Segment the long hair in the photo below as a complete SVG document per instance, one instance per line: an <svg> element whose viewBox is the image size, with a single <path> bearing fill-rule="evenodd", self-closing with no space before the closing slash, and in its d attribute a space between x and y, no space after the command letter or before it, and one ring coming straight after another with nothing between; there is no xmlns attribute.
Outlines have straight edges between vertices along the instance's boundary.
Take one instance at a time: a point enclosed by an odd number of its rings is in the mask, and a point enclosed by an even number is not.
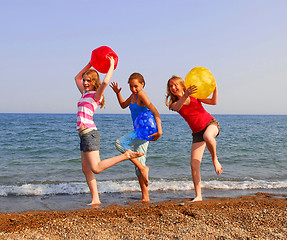
<svg viewBox="0 0 287 240"><path fill-rule="evenodd" d="M181 77L174 75L168 80L167 85L167 93L165 101L166 106L170 109L171 109L171 105L175 102L179 100L178 97L171 93L169 85L171 80L176 80L183 88L185 92L186 90L186 89L184 81Z"/></svg>
<svg viewBox="0 0 287 240"><path fill-rule="evenodd" d="M97 71L93 69L88 69L90 70L85 71L82 76L86 75L86 76L90 78L91 82L91 83L94 87L94 91L98 91L97 90L101 84L101 83L98 72ZM104 106L105 101L104 94L102 100L100 103L100 108L103 108Z"/></svg>

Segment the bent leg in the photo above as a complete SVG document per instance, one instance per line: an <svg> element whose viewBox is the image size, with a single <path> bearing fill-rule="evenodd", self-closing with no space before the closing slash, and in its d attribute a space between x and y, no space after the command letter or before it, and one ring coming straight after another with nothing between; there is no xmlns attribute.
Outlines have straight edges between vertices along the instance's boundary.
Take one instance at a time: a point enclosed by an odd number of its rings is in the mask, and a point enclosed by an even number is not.
<svg viewBox="0 0 287 240"><path fill-rule="evenodd" d="M130 159L134 164L136 166L136 170L137 168L139 172L140 173L136 173L137 176L142 176L144 184L147 186L149 185L149 180L148 176L149 172L149 167L142 165L142 164L138 158L133 158L135 159ZM135 171L137 172L137 170Z"/></svg>
<svg viewBox="0 0 287 240"><path fill-rule="evenodd" d="M136 142L134 146L136 152L141 152L146 154L136 159L137 161L134 162L135 159L131 159L135 165L136 175L138 176L142 175L143 180L146 186L150 185L149 184L148 176L149 170L149 169L146 165L146 155L149 144L149 142L147 141L140 140Z"/></svg>
<svg viewBox="0 0 287 240"><path fill-rule="evenodd" d="M146 153L149 142L141 140L136 136L135 132L131 132L116 140L115 145L117 150L122 153L128 149L131 149L137 152L139 152ZM143 156L139 158L134 158L130 159L136 167L137 176L141 174L143 176L143 180L146 186L148 186L149 182L148 177L149 169L145 164L145 156Z"/></svg>
<svg viewBox="0 0 287 240"><path fill-rule="evenodd" d="M128 160L128 159L140 157L144 155L144 153L142 153L134 152L128 149L123 154L110 158L106 159L101 161L100 159L99 150L92 151L88 152L82 152L82 153L89 164L91 169L93 173L98 174L105 170L106 169L124 160Z"/></svg>
<svg viewBox="0 0 287 240"><path fill-rule="evenodd" d="M149 194L148 189L148 187L145 182L144 178L142 174L141 174L137 176L138 178L138 179L140 186L142 194L142 197L141 202L150 202Z"/></svg>
<svg viewBox="0 0 287 240"><path fill-rule="evenodd" d="M194 186L196 197L192 200L195 201L202 201L201 184L200 167L203 155L205 148L206 145L204 141L203 142L199 142L195 143L192 144L191 153L191 169Z"/></svg>
<svg viewBox="0 0 287 240"><path fill-rule="evenodd" d="M218 132L219 131L217 126L215 125L209 125L206 130L203 136L204 139L206 143L206 145L211 155L212 159L216 174L218 175L222 173L223 171L223 169L218 159L216 149L216 141L215 137L217 136Z"/></svg>
<svg viewBox="0 0 287 240"><path fill-rule="evenodd" d="M128 150L124 153L118 156L100 161L99 149L94 151L86 152L81 151L82 165L82 169L86 178L88 185L92 195L92 201L89 205L100 204L100 202L98 192L96 180L93 173L97 174L114 165L121 161L129 159L142 156L144 153L139 153L133 152L130 150Z"/></svg>

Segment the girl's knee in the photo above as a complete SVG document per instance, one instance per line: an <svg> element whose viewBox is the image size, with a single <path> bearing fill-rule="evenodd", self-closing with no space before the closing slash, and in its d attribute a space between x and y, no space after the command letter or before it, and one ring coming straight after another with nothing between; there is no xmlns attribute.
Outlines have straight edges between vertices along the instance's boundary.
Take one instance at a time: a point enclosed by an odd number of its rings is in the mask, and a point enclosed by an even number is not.
<svg viewBox="0 0 287 240"><path fill-rule="evenodd" d="M191 162L191 166L192 170L196 170L200 169L201 161L197 159L192 159Z"/></svg>
<svg viewBox="0 0 287 240"><path fill-rule="evenodd" d="M212 125L208 126L208 127L203 136L204 140L207 141L211 141L215 140L215 138L219 133L219 128L218 130L217 126L213 125Z"/></svg>
<svg viewBox="0 0 287 240"><path fill-rule="evenodd" d="M102 171L97 170L99 169L94 169L91 171L95 174L98 174L102 172Z"/></svg>
<svg viewBox="0 0 287 240"><path fill-rule="evenodd" d="M94 169L88 164L82 164L82 172L83 172L85 176L89 176L94 174L98 174L102 171L99 171L99 169L95 168Z"/></svg>
<svg viewBox="0 0 287 240"><path fill-rule="evenodd" d="M216 142L215 138L216 137L211 134L204 134L203 136L203 140L204 139L206 143L211 143Z"/></svg>
<svg viewBox="0 0 287 240"><path fill-rule="evenodd" d="M85 165L82 165L82 171L84 174L86 176L92 173L92 172L89 166Z"/></svg>
<svg viewBox="0 0 287 240"><path fill-rule="evenodd" d="M206 136L205 138L204 136L204 141L207 143L211 143L212 142L214 138L210 137L211 136Z"/></svg>
<svg viewBox="0 0 287 240"><path fill-rule="evenodd" d="M103 171L98 170L100 169L94 168L94 169L89 166L82 166L82 170L85 176L87 176L91 174L98 174L102 172Z"/></svg>

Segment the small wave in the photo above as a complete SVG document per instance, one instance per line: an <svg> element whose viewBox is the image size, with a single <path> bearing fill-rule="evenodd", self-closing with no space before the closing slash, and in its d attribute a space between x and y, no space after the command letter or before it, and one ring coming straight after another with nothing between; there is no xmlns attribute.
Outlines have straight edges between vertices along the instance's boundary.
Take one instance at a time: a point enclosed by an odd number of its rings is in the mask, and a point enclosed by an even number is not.
<svg viewBox="0 0 287 240"><path fill-rule="evenodd" d="M89 188L85 182L71 182L67 183L54 183L38 184L8 185L0 185L0 196L4 197L7 196L33 196L56 195L71 195L89 193ZM249 180L224 180L214 180L202 181L202 188L206 189L237 190L260 189L274 189L287 188L287 181L272 181L248 179ZM150 180L149 191L186 191L194 189L193 184L191 180L181 180L159 179ZM98 187L99 193L133 192L141 191L137 180L119 180L117 181L98 181Z"/></svg>
<svg viewBox="0 0 287 240"><path fill-rule="evenodd" d="M89 193L89 189L86 183L61 183L59 184L34 184L12 185L4 185L0 186L0 196L33 196L54 195L66 194L68 195L85 193Z"/></svg>

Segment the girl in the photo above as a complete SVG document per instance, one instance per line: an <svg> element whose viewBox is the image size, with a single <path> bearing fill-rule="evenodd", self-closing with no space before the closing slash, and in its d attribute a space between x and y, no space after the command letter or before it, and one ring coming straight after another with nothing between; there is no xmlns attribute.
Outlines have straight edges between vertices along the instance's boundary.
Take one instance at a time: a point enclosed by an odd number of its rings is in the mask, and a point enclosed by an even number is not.
<svg viewBox="0 0 287 240"><path fill-rule="evenodd" d="M219 133L219 125L215 118L214 118L203 108L202 103L213 105L217 105L218 95L217 86L216 86L211 98L201 99L192 98L194 97L190 96L198 90L194 85L186 89L183 79L177 76L173 76L167 83L167 89L166 104L169 108L171 110L178 112L187 122L193 132L193 141L191 151L191 169L196 196L193 201L202 201L200 167L204 151L206 146L210 152L215 170L218 175L222 173L223 170L221 165L218 160L216 152L216 142L215 138Z"/></svg>
<svg viewBox="0 0 287 240"><path fill-rule="evenodd" d="M120 92L122 88L119 88L118 83L112 82L110 86L113 89L117 96L120 106L124 109L129 106L133 123L137 117L140 113L149 109L153 114L155 118L158 130L158 132L148 136L153 138L152 142L158 140L162 134L162 129L160 116L157 110L154 106L150 101L143 89L145 85L145 81L143 77L140 73L133 73L129 78L128 82L132 93L125 101ZM128 148L132 147L134 151L146 153L150 141L145 141L137 138L134 132L130 132L116 141L116 147L120 152L124 152ZM140 172L136 167L136 174L138 178L142 193L142 202L149 202L150 200L148 190L148 174L149 168L146 166L146 170ZM145 167L146 160L146 154L138 159Z"/></svg>
<svg viewBox="0 0 287 240"><path fill-rule="evenodd" d="M102 83L100 81L97 71L90 69L92 64L88 63L75 77L76 84L82 96L78 103L77 124L77 130L79 131L81 156L82 162L82 168L92 195L92 202L88 205L100 204L96 180L93 173L97 174L121 161L133 158L141 157L144 153L137 153L130 150L125 151L124 153L118 156L101 161L99 153L100 137L93 119L94 112L99 104L102 108L104 105L104 97L103 93L111 78L114 70L114 59L110 57L110 67Z"/></svg>

